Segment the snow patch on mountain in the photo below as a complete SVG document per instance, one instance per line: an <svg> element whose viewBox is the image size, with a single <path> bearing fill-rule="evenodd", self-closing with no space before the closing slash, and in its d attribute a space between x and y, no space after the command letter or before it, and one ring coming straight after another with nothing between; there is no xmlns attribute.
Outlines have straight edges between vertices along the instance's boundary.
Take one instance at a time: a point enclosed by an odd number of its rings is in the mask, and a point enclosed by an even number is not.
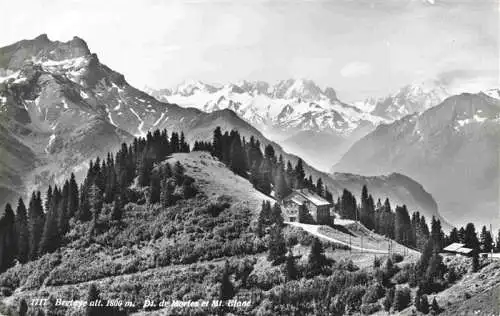
<svg viewBox="0 0 500 316"><path fill-rule="evenodd" d="M500 89L492 89L482 92L492 98L499 100L500 100Z"/></svg>
<svg viewBox="0 0 500 316"><path fill-rule="evenodd" d="M48 155L50 153L50 149L52 146L56 138L56 136L57 135L53 134L49 137L49 139L48 143L45 149L45 151Z"/></svg>
<svg viewBox="0 0 500 316"><path fill-rule="evenodd" d="M165 113L162 113L160 117L153 125L153 126L157 126L161 121L164 117Z"/></svg>
<svg viewBox="0 0 500 316"><path fill-rule="evenodd" d="M0 69L0 83L6 82L10 80L17 80L19 79L20 71L16 71Z"/></svg>
<svg viewBox="0 0 500 316"><path fill-rule="evenodd" d="M140 132L135 136L141 137L145 137L147 133L148 132L143 131L144 122L143 120L136 112L133 108L130 108L130 111L136 116L140 123L139 124L137 128L137 130Z"/></svg>
<svg viewBox="0 0 500 316"><path fill-rule="evenodd" d="M425 81L407 85L396 92L388 96L376 99L370 98L362 102L357 102L356 105L360 108L370 112L372 114L386 118L390 120L396 120L413 113L420 113L430 108L439 104L451 95L442 85L434 81Z"/></svg>

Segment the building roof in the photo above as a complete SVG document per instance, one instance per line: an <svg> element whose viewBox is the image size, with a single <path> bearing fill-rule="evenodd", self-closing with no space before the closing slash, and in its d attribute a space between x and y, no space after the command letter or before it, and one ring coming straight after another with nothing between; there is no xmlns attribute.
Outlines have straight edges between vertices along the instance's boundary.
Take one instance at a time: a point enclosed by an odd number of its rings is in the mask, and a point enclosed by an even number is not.
<svg viewBox="0 0 500 316"><path fill-rule="evenodd" d="M456 250L464 247L465 245L466 244L457 243L453 243L449 245L442 250L449 251L456 251Z"/></svg>
<svg viewBox="0 0 500 316"><path fill-rule="evenodd" d="M468 254L472 252L474 250L472 249L463 247L458 249L457 248L456 252L464 254Z"/></svg>
<svg viewBox="0 0 500 316"><path fill-rule="evenodd" d="M455 253L467 254L471 253L473 250L474 249L464 247L465 245L466 244L457 243L453 243L447 246L448 247L443 248L444 251L457 252Z"/></svg>
<svg viewBox="0 0 500 316"><path fill-rule="evenodd" d="M317 194L308 189L301 189L299 190L295 190L291 194L284 198L284 200L289 200L295 203L299 204L303 204L306 200L317 206L329 205L332 204Z"/></svg>
<svg viewBox="0 0 500 316"><path fill-rule="evenodd" d="M306 200L306 199L300 195L296 194L297 195L293 195L290 200L297 204L301 205L302 204L307 201Z"/></svg>

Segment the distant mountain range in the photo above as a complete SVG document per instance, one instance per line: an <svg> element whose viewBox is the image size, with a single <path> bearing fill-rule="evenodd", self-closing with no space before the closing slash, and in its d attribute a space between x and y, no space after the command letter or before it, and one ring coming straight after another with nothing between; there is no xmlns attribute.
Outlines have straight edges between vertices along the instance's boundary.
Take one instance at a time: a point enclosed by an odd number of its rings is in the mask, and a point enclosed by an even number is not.
<svg viewBox="0 0 500 316"><path fill-rule="evenodd" d="M184 107L193 107L208 112L224 109L231 109L242 118L260 130L265 136L278 142L287 150L302 157L315 166L323 170L328 170L331 165L340 159L352 144L370 132L381 123L389 123L406 115L423 111L439 103L449 95L443 87L434 82L415 83L404 87L395 93L381 99L369 99L352 105L339 100L334 89L330 87L323 89L311 80L303 79L288 79L272 84L262 81L245 81L220 85L213 85L198 81L187 81L171 89L155 90L147 87L145 91L159 100L171 102Z"/></svg>
<svg viewBox="0 0 500 316"><path fill-rule="evenodd" d="M155 90L146 88L146 91L159 100L166 100L184 107L194 107L207 112L225 109L232 109L239 116L258 128L265 130L275 130L284 134L307 130L312 131L330 132L340 135L349 135L358 128L366 124L376 125L385 120L358 109L339 100L333 88L328 87L323 90L311 80L301 79L289 79L280 81L273 85L260 81L251 82L245 81L236 84L230 83L218 87L198 81L191 81L185 82L172 89Z"/></svg>
<svg viewBox="0 0 500 316"><path fill-rule="evenodd" d="M327 170L334 160L340 158L341 154L347 150L349 145L372 130L379 124L388 120L363 111L338 99L335 90L330 87L322 89L311 80L303 79L288 79L272 84L261 81L246 81L216 86L197 81L187 81L172 89L154 90L146 87L146 91L159 100L166 100L184 107L193 107L208 112L224 109L233 110L240 117L257 128L267 137L280 143L286 150L298 155L319 168ZM304 150L317 143L316 151Z"/></svg>
<svg viewBox="0 0 500 316"><path fill-rule="evenodd" d="M245 137L253 136L263 144L272 144L278 153L295 163L299 157L287 153L277 144L269 140L246 120L241 119L237 114L242 114L234 100L252 95L269 100L294 100L293 106L297 108L276 116L274 110L263 102L253 104L268 110L263 113L255 113L255 117L270 118L279 125L294 129L298 126L323 127L338 130L340 134L353 132L366 122L374 125L379 119L337 100L333 89L321 90L308 81L285 81L271 88L262 82L244 83L239 86L214 87L198 83L181 85L166 99L172 102L178 99L221 93L220 106L203 103L197 109L159 101L160 96L153 97L129 85L124 76L102 64L97 55L92 54L83 40L76 37L67 42L50 41L45 34L31 40L24 40L0 49L0 149L3 155L0 172L0 202L10 201L29 190L40 188L67 177L70 172L84 172L87 161L91 158L107 153L134 136L145 135L148 131L165 128L169 131L184 131L188 141L212 139L213 130L218 126L225 130L236 129ZM342 174L330 176L306 164L304 169L315 178L322 177L324 182L337 197L346 186L358 196L363 184L367 184L375 197L389 197L393 203L407 204L410 210L418 210L427 216L438 215L437 205L431 195L420 185L408 177L396 174L378 177L370 177ZM348 120L335 114L352 114ZM302 118L310 116L309 122Z"/></svg>
<svg viewBox="0 0 500 316"><path fill-rule="evenodd" d="M370 112L371 114L382 117L390 121L398 120L407 115L416 113L420 113L438 104L451 95L439 82L433 81L423 81L414 83L403 87L394 93L384 97L378 98L370 98L362 102L355 104L360 108Z"/></svg>
<svg viewBox="0 0 500 316"><path fill-rule="evenodd" d="M499 190L500 164L499 160L500 120L499 90L491 90L484 93L474 94L463 94L449 97L440 104L420 114L409 115L390 124L383 124L352 146L345 156L333 167L331 171L352 172L368 175L392 172L401 172L419 181L436 197L441 213L452 222L461 224L471 221L483 224L493 223L496 227L500 222L499 213Z"/></svg>

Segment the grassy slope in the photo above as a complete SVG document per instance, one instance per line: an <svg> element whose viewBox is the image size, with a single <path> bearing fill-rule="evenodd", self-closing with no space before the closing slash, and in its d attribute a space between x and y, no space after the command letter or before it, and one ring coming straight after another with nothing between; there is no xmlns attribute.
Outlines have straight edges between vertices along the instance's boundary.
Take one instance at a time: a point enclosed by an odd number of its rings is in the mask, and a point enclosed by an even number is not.
<svg viewBox="0 0 500 316"><path fill-rule="evenodd" d="M436 299L440 305L446 309L444 315L499 315L500 311L500 260L495 260L476 273L468 274L458 283L437 295ZM482 262L485 264L489 262L489 259Z"/></svg>
<svg viewBox="0 0 500 316"><path fill-rule="evenodd" d="M131 203L126 206L124 222L121 227L111 224L101 223L101 232L90 241L87 236L90 223L73 225L68 236L72 242L56 253L45 255L36 261L14 267L0 276L0 285L8 289L15 289L12 296L3 298L3 304L17 306L19 298L47 297L51 295L64 299L85 299L90 283L96 282L104 299L114 299L132 300L141 305L145 297L156 297L164 299L193 299L217 297L218 279L226 257L233 257L235 265L242 260L235 257L237 253L245 254L246 260L261 257L262 245L249 230L266 196L255 190L248 181L235 175L222 164L205 153L176 154L168 162L172 164L179 159L185 167L187 174L194 178L200 192L195 198L179 202L174 206L164 209L158 206L148 207ZM230 206L216 217L206 214L207 205L229 201ZM104 209L102 217L104 222L109 222L109 210Z"/></svg>

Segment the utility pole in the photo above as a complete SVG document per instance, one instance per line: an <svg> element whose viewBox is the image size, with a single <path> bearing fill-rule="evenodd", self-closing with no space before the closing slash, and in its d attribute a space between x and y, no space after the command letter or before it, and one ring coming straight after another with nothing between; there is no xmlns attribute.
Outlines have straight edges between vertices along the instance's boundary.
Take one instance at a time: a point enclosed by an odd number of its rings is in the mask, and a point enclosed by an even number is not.
<svg viewBox="0 0 500 316"><path fill-rule="evenodd" d="M494 261L493 260L493 254L494 242L494 238L492 229L492 225L490 222L490 234L492 242L491 247L491 249L490 262Z"/></svg>
<svg viewBox="0 0 500 316"><path fill-rule="evenodd" d="M355 212L356 222L356 226L359 227L358 224L358 207L356 206Z"/></svg>
<svg viewBox="0 0 500 316"><path fill-rule="evenodd" d="M349 252L352 253L352 247L351 240L351 236L349 233Z"/></svg>
<svg viewBox="0 0 500 316"><path fill-rule="evenodd" d="M361 236L361 252L363 253L364 252L363 245L363 236Z"/></svg>

